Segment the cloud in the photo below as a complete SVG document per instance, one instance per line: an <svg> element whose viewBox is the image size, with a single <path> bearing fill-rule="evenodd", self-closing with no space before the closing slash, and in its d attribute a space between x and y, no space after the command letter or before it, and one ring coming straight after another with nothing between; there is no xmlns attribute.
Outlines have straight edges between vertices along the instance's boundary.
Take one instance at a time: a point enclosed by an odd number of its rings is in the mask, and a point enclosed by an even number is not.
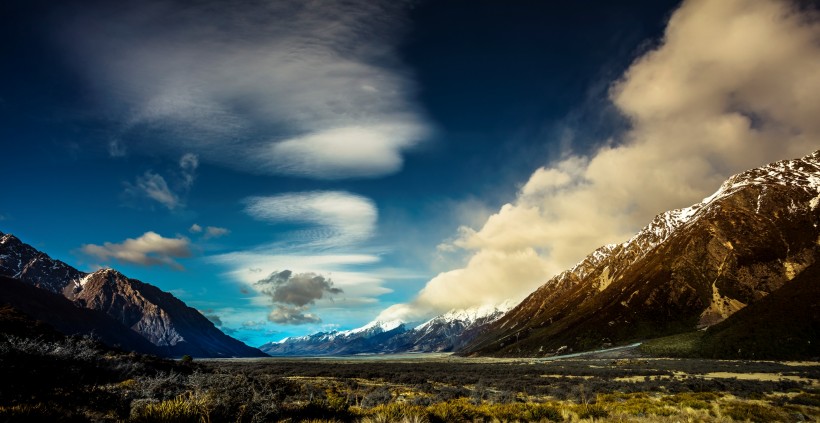
<svg viewBox="0 0 820 423"><path fill-rule="evenodd" d="M630 121L632 128L586 155L570 154L534 172L518 192L516 199L493 214L477 229L462 227L457 238L442 248L461 250L471 255L465 267L442 273L430 280L414 301L385 310L384 317L445 310L450 307L502 301L507 298L519 299L603 244L623 242L660 212L690 205L713 193L729 175L776 160L800 157L816 149L820 138L820 105L815 96L820 90L820 26L816 15L809 15L782 1L758 0L687 1L672 15L660 46L637 59L609 91L610 100Z"/></svg>
<svg viewBox="0 0 820 423"><path fill-rule="evenodd" d="M333 282L323 276L312 273L295 274L289 270L285 270L278 272L273 272L266 278L258 281L253 285L259 292L267 295L274 304L274 309L268 314L268 320L275 323L296 325L322 322L319 317L310 313L306 313L309 305L313 305L318 300L326 296L337 295L343 293L341 289L333 286Z"/></svg>
<svg viewBox="0 0 820 423"><path fill-rule="evenodd" d="M274 272L266 278L259 281L256 284L260 292L264 293L270 296L271 300L276 303L282 303L300 306L304 306L315 303L315 301L322 298L325 294L334 295L342 293L341 289L333 287L332 281L320 275L309 273L295 274L289 270L285 270L280 272Z"/></svg>
<svg viewBox="0 0 820 423"><path fill-rule="evenodd" d="M151 0L110 5L103 3L64 13L58 36L67 43L64 49L115 122L123 122L107 148L115 157L132 150L175 154L194 150L203 160L254 173L285 174L324 179L379 176L400 170L403 155L431 132L427 120L414 102L415 85L396 52L404 26L407 3L369 0L306 2L296 0L245 3L241 8L216 0L207 0L192 4L178 0Z"/></svg>
<svg viewBox="0 0 820 423"><path fill-rule="evenodd" d="M125 196L131 198L146 198L157 202L171 210L182 208L185 204L184 199L192 187L196 176L196 172L199 163L196 155L187 152L180 160L178 171L174 173L174 184L173 188L162 175L149 170L137 178L134 183L125 182Z"/></svg>
<svg viewBox="0 0 820 423"><path fill-rule="evenodd" d="M268 316L269 321L280 324L299 325L304 324L319 323L323 320L314 314L304 312L306 308L302 307L294 307L283 305L279 305L271 311Z"/></svg>
<svg viewBox="0 0 820 423"><path fill-rule="evenodd" d="M207 239L216 238L229 234L231 231L225 228L211 226L207 226L204 231L203 239Z"/></svg>
<svg viewBox="0 0 820 423"><path fill-rule="evenodd" d="M205 240L214 238L218 238L226 235L231 232L226 228L211 226L207 226L203 228L200 224L195 223L187 230L191 233L198 234L202 234L202 239Z"/></svg>
<svg viewBox="0 0 820 423"><path fill-rule="evenodd" d="M370 199L342 191L316 191L314 192L291 193L265 197L252 197L245 200L245 211L254 218L274 223L285 222L305 223L319 226L316 228L299 233L302 243L325 248L347 246L367 240L375 232L378 210Z"/></svg>
<svg viewBox="0 0 820 423"><path fill-rule="evenodd" d="M150 231L135 239L127 239L121 243L106 242L102 245L86 244L80 248L83 253L102 261L107 261L113 259L120 262L147 266L156 265L165 265L178 270L184 269L175 259L191 257L190 242L186 237L165 238L154 232Z"/></svg>

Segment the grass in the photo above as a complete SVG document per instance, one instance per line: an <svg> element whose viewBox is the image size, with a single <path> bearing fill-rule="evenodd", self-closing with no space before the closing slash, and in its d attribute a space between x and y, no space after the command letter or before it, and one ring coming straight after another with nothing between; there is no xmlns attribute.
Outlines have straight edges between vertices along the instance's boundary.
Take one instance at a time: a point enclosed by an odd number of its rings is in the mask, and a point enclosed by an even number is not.
<svg viewBox="0 0 820 423"><path fill-rule="evenodd" d="M136 423L210 423L209 402L206 397L199 397L189 394L160 402L147 402L139 403L132 409L129 421Z"/></svg>
<svg viewBox="0 0 820 423"><path fill-rule="evenodd" d="M671 357L690 357L696 354L700 349L700 344L705 332L701 331L691 332L674 335L655 339L644 342L639 348L641 352L654 356Z"/></svg>
<svg viewBox="0 0 820 423"><path fill-rule="evenodd" d="M793 375L820 381L820 366L786 364L768 361L727 361L676 359L570 359L542 362L524 360L485 362L479 360L346 362L303 360L217 361L196 360L187 364L113 352L85 339L54 341L9 337L0 341L0 363L5 381L0 386L0 421L240 422L337 422L341 423L536 422L622 421L643 422L702 421L707 422L820 420L820 393L809 385L792 381L707 378L707 374L755 373ZM686 338L671 338L660 345L679 346Z"/></svg>

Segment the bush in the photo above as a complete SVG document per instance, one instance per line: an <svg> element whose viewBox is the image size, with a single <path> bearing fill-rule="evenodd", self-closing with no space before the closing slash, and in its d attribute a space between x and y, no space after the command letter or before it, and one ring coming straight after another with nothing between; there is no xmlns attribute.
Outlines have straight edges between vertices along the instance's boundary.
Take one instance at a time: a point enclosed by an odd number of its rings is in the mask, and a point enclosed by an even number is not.
<svg viewBox="0 0 820 423"><path fill-rule="evenodd" d="M762 422L783 421L788 420L788 416L770 407L752 403L735 402L725 406L722 410L723 414L730 417L735 420L740 421Z"/></svg>
<svg viewBox="0 0 820 423"><path fill-rule="evenodd" d="M379 387L365 395L361 402L362 407L368 408L389 403L392 399L392 394L387 387L381 386L383 387Z"/></svg>

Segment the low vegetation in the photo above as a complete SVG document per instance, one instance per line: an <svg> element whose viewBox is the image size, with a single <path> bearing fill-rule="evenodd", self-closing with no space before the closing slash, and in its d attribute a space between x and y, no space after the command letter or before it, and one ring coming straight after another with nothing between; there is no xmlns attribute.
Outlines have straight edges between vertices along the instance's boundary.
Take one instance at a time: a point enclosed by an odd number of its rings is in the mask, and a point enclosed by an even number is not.
<svg viewBox="0 0 820 423"><path fill-rule="evenodd" d="M455 422L698 421L712 422L820 420L820 414L819 365L769 362L668 359L571 359L551 361L512 360L508 361L448 358L428 360L318 360L296 359L247 360L163 360L111 350L87 338L35 339L7 336L0 338L0 368L4 373L0 391L0 421L218 422L399 422L422 423Z"/></svg>

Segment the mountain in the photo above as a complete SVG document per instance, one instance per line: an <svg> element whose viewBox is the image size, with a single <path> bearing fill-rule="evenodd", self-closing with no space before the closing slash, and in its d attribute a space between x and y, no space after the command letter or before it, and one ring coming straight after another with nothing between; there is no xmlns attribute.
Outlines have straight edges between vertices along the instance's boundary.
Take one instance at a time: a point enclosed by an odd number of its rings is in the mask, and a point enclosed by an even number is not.
<svg viewBox="0 0 820 423"><path fill-rule="evenodd" d="M461 310L452 310L408 330L409 324L398 320L388 321L376 320L360 328L347 331L324 332L301 337L287 338L281 341L264 344L260 349L270 355L277 356L322 356L419 352L448 352L453 351L465 345L477 335L490 323L502 316L513 304L505 303L498 306L484 306Z"/></svg>
<svg viewBox="0 0 820 423"><path fill-rule="evenodd" d="M112 269L104 269L91 273L84 273L39 251L9 234L0 233L0 275L7 276L0 281L0 301L49 324L65 334L93 333L106 343L141 352L150 352L166 356L189 355L199 357L253 357L266 356L262 352L224 334L200 313L173 296L152 285L127 277ZM33 289L23 290L20 283L28 284Z"/></svg>
<svg viewBox="0 0 820 423"><path fill-rule="evenodd" d="M71 301L61 295L41 289L17 279L0 276L0 303L7 314L13 316L22 315L36 318L43 326L50 328L39 331L45 334L56 329L62 335L92 335L101 339L111 346L117 346L124 350L135 351L142 353L158 355L162 353L159 348L135 332L126 328L119 322L103 312L96 310L79 308ZM2 333L20 336L31 336L31 334L15 333L15 326L3 327Z"/></svg>
<svg viewBox="0 0 820 423"><path fill-rule="evenodd" d="M742 327L757 321L758 310L765 309L766 316L779 316L779 321L799 322L817 310L791 308L788 301L775 300L791 290L807 291L808 298L820 282L811 274L801 275L816 264L820 254L820 156L819 151L800 159L781 161L732 176L713 195L690 207L662 213L627 242L601 247L572 268L556 276L539 288L461 351L466 355L527 356L545 355L572 350L584 350L711 327L709 336L722 327L734 327L731 320L723 326L717 325L748 306ZM781 325L788 332L789 322Z"/></svg>

